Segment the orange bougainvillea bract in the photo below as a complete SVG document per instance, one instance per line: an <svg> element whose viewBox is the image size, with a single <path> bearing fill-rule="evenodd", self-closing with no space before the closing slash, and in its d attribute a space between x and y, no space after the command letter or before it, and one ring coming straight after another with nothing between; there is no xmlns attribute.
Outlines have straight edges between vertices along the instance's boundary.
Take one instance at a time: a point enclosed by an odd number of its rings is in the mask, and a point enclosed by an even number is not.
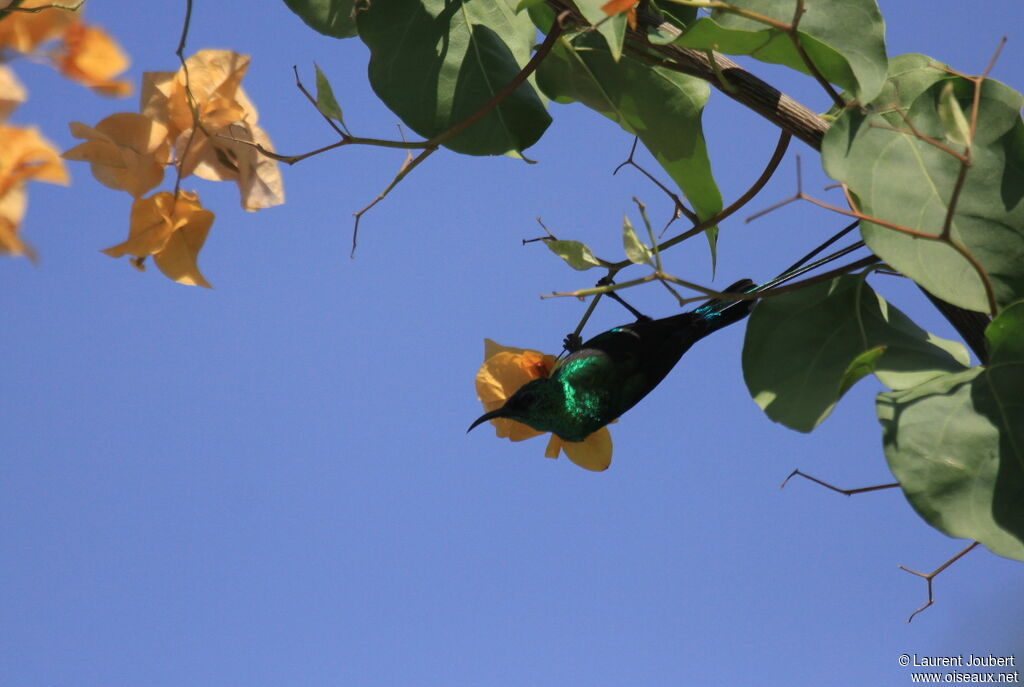
<svg viewBox="0 0 1024 687"><path fill-rule="evenodd" d="M215 215L201 206L197 194L181 191L176 199L173 193L159 192L151 197L137 199L132 205L129 236L127 240L102 251L113 258L131 254L141 259L151 255L160 270L171 279L184 284L211 287L198 268L197 259L213 221Z"/></svg>
<svg viewBox="0 0 1024 687"><path fill-rule="evenodd" d="M477 395L487 413L499 408L523 385L532 380L549 377L556 366L556 357L533 350L502 346L489 339L485 339L485 359L475 377ZM590 435L582 442L567 442L552 434L545 451L545 457L557 458L562 451L576 464L591 471L601 471L607 469L611 462L612 444L609 430L605 427ZM515 441L522 441L545 433L518 422L505 418L496 418L489 421L495 426L497 436Z"/></svg>
<svg viewBox="0 0 1024 687"><path fill-rule="evenodd" d="M269 137L257 124L258 112L240 84L249 66L249 57L225 50L201 50L186 60L189 89L194 97L202 128L193 132L192 113L185 88L186 74L184 69L173 72L146 72L143 77L141 108L143 114L166 126L184 176L191 174L213 181L234 180L239 186L242 208L251 211L284 203L283 185L277 163L261 154L252 144L258 144L267 150L271 148Z"/></svg>
<svg viewBox="0 0 1024 687"><path fill-rule="evenodd" d="M70 123L71 134L86 141L62 154L65 159L90 162L93 174L97 180L113 189L126 191L137 198L157 186L164 178L164 168L168 163L170 154L166 127L140 114L124 112L112 115L102 120L93 128L79 122Z"/></svg>
<svg viewBox="0 0 1024 687"><path fill-rule="evenodd" d="M77 21L68 25L63 35L63 41L55 56L54 63L58 70L66 77L88 87L101 94L120 97L129 95L132 91L131 84L126 80L117 80L113 78L125 71L129 65L129 60L114 40L100 28Z"/></svg>

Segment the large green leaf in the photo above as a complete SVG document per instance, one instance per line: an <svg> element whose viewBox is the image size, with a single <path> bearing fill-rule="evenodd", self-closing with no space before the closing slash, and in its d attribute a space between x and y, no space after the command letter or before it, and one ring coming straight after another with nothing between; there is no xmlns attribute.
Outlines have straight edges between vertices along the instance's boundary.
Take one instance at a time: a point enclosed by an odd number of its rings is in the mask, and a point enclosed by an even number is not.
<svg viewBox="0 0 1024 687"><path fill-rule="evenodd" d="M538 84L549 97L561 103L579 101L619 124L626 131L637 136L681 189L701 219L711 218L722 209L721 196L713 177L701 125L701 113L709 94L709 86L701 80L644 63L624 54L616 63L602 38L586 33L572 41L561 39L538 70Z"/></svg>
<svg viewBox="0 0 1024 687"><path fill-rule="evenodd" d="M878 394L877 413L883 426L886 457L908 500L919 514L933 526L951 536L977 540L999 555L1024 561L1024 375L1024 303L1017 303L1000 314L986 332L993 352L989 368L975 368L959 373L944 375L909 390Z"/></svg>
<svg viewBox="0 0 1024 687"><path fill-rule="evenodd" d="M530 57L536 31L528 15L514 13L511 0L387 0L373 3L357 17L359 34L370 50L369 79L377 95L410 127L423 137L433 138L475 113L519 73ZM490 155L521 151L537 141L551 121L539 94L528 80L480 120L444 144L455 151L475 155Z"/></svg>
<svg viewBox="0 0 1024 687"><path fill-rule="evenodd" d="M893 60L890 82L868 111L844 110L826 134L821 151L826 172L849 187L865 214L929 235L940 236L961 170L961 162L938 145L963 152L957 128L950 128L950 108L970 113L975 87L970 81L951 75L922 56L913 55ZM953 215L950 235L984 267L1000 307L1024 296L1024 124L1019 116L1024 97L1002 84L987 79L982 86L975 139L971 150L971 161ZM983 280L969 261L950 245L906 234L876 223L862 222L862 236L876 254L941 299L975 311L989 311ZM904 115L922 137L910 133Z"/></svg>
<svg viewBox="0 0 1024 687"><path fill-rule="evenodd" d="M353 11L354 0L284 0L285 4L309 26L320 33L337 38L345 38L355 36L357 32Z"/></svg>
<svg viewBox="0 0 1024 687"><path fill-rule="evenodd" d="M951 371L963 370L969 362L966 351L960 344L941 339L921 329L869 287L862 276L844 276L831 281L763 300L753 311L747 328L742 359L745 379L752 397L772 419L798 431L810 431L826 418L843 393L862 377L872 372L890 388L906 388Z"/></svg>
<svg viewBox="0 0 1024 687"><path fill-rule="evenodd" d="M797 26L800 44L820 73L829 81L854 94L860 100L866 102L876 97L885 79L887 67L883 19L874 0L817 0L805 3L805 11ZM765 62L781 64L805 73L810 73L793 42L785 32L755 20L717 9L710 18L700 18L675 42L681 46L704 50L715 50L728 54L748 55ZM730 4L787 24L792 22L797 4L795 0L731 0Z"/></svg>

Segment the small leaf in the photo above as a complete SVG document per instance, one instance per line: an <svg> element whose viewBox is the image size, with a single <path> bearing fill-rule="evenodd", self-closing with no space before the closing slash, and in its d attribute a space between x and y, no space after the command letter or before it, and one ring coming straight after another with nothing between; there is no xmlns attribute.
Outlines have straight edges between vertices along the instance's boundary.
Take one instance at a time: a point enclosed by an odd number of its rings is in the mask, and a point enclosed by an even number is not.
<svg viewBox="0 0 1024 687"><path fill-rule="evenodd" d="M635 264L652 264L652 252L638 237L628 217L624 217L623 230L623 241L625 252L629 260Z"/></svg>
<svg viewBox="0 0 1024 687"><path fill-rule="evenodd" d="M970 128L963 111L955 95L953 82L946 82L940 92L938 107L938 113L948 139L964 145L968 144L970 140Z"/></svg>
<svg viewBox="0 0 1024 687"><path fill-rule="evenodd" d="M318 110L325 116L336 120L344 126L342 111L333 93L333 90L327 78L323 73L319 66L314 63L316 75L316 86L317 90L316 105Z"/></svg>
<svg viewBox="0 0 1024 687"><path fill-rule="evenodd" d="M589 248L581 242L569 240L545 240L544 244L554 253L562 259L571 267L576 270L585 270L601 265Z"/></svg>

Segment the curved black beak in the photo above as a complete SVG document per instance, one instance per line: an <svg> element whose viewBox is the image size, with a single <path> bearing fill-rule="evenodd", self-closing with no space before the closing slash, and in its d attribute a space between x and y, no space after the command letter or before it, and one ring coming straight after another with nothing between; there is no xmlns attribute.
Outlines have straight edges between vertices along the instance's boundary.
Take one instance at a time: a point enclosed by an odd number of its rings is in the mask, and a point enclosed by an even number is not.
<svg viewBox="0 0 1024 687"><path fill-rule="evenodd" d="M504 407L502 407L484 414L474 421L467 430L467 433L482 423L495 418L505 417L504 411Z"/></svg>

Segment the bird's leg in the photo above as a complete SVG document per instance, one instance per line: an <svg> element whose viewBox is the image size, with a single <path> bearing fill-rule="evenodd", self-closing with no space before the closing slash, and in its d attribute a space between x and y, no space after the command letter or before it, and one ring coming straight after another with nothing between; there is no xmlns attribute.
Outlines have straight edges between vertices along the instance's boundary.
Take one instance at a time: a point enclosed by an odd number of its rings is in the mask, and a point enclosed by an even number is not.
<svg viewBox="0 0 1024 687"><path fill-rule="evenodd" d="M563 341L563 347L566 353L572 353L582 348L582 338L579 334L572 332L565 337Z"/></svg>
<svg viewBox="0 0 1024 687"><path fill-rule="evenodd" d="M629 304L614 291L608 291L605 295L619 303L624 307L635 317L638 322L651 321L650 317L643 314ZM606 276L601 278L595 286L605 286L614 284L613 280Z"/></svg>

